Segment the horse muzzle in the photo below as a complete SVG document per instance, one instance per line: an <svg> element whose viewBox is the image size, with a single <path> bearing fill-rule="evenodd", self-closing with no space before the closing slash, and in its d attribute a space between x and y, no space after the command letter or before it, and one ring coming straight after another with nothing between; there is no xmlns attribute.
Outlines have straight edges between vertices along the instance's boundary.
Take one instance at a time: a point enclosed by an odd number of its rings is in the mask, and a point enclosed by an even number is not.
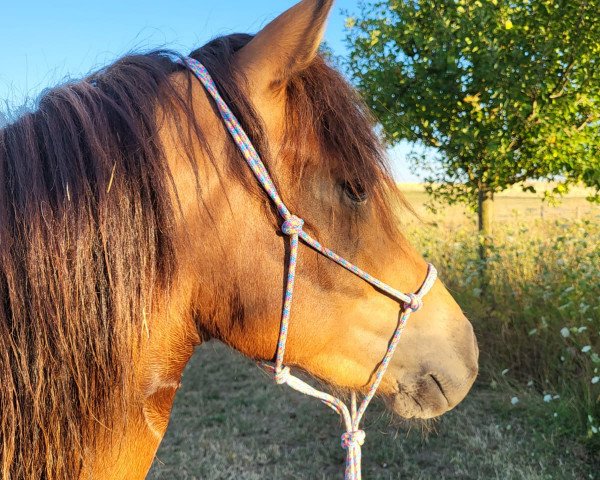
<svg viewBox="0 0 600 480"><path fill-rule="evenodd" d="M471 324L463 317L460 323L465 326L461 335L457 335L450 343L440 347L440 354L436 361L424 361L417 369L403 368L397 372L395 392L388 397L388 404L390 409L401 417L408 418L428 419L439 416L452 409L462 401L471 388L478 374L478 360L479 352L476 339Z"/></svg>

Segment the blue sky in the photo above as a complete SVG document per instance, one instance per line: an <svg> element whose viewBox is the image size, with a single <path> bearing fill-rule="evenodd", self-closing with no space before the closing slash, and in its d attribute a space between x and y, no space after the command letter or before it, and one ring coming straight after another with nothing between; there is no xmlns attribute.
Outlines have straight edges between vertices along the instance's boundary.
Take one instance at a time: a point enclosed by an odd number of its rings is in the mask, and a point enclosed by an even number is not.
<svg viewBox="0 0 600 480"><path fill-rule="evenodd" d="M43 89L57 84L67 78L77 78L96 68L103 66L129 51L165 47L186 53L218 35L236 32L256 32L279 13L294 4L296 0L143 0L106 0L102 1L74 0L22 0L3 3L0 27L0 100L18 106L28 98L35 98ZM340 56L346 53L344 41L344 16L341 11L358 12L358 0L337 0L326 33L326 41ZM402 181L413 181L417 178L410 174L404 160L407 148L402 147L390 152L397 177Z"/></svg>

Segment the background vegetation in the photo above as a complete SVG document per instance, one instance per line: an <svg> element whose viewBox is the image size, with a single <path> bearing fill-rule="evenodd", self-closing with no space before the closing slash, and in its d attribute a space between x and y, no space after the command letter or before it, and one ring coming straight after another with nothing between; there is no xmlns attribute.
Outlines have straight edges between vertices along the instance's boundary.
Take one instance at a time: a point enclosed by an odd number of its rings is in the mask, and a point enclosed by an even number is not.
<svg viewBox="0 0 600 480"><path fill-rule="evenodd" d="M497 216L494 242L486 259L481 260L477 251L479 243L474 219L457 208L446 210L444 216L431 216L429 225L412 225L412 239L433 263L441 266L443 278L476 326L481 348L481 382L523 390L542 400L544 408L536 413L555 435L566 435L583 443L597 456L600 451L600 268L600 208L585 201L585 189L579 193L566 198L559 208L552 208L531 196L509 192L497 199L501 209ZM486 262L488 290L483 294L480 274L482 261ZM412 199L418 198L418 192L411 192Z"/></svg>
<svg viewBox="0 0 600 480"><path fill-rule="evenodd" d="M557 179L556 193L566 192L568 184L582 182L598 190L600 186L599 156L600 152L600 15L600 0L447 0L378 0L362 2L358 15L348 17L349 72L383 127L386 139L392 144L402 140L417 141L438 153L414 158L417 164L430 170L428 188L431 193L448 201L478 202L479 226L487 236L492 234L493 196L516 184L532 191L531 179Z"/></svg>

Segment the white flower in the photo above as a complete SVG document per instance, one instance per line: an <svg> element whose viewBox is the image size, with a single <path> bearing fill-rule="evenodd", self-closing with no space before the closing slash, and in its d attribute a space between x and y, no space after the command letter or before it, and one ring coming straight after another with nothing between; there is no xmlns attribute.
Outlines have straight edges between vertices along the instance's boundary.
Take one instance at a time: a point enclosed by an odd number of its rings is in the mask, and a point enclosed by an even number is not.
<svg viewBox="0 0 600 480"><path fill-rule="evenodd" d="M560 331L561 335L565 338L569 337L570 336L570 332L568 328L567 327L563 327Z"/></svg>
<svg viewBox="0 0 600 480"><path fill-rule="evenodd" d="M591 350L591 346L589 345L584 346L581 350L584 353L586 353L590 351Z"/></svg>
<svg viewBox="0 0 600 480"><path fill-rule="evenodd" d="M519 402L518 396L517 398L516 396L511 398L511 404L514 405L518 404Z"/></svg>
<svg viewBox="0 0 600 480"><path fill-rule="evenodd" d="M505 369L501 372L502 376L505 376L509 371L509 369Z"/></svg>
<svg viewBox="0 0 600 480"><path fill-rule="evenodd" d="M598 383L600 380L600 376L595 376L591 379L591 383L594 384Z"/></svg>
<svg viewBox="0 0 600 480"><path fill-rule="evenodd" d="M544 394L543 400L544 402L549 403L551 400L552 402L552 395L548 394L546 394L545 396Z"/></svg>

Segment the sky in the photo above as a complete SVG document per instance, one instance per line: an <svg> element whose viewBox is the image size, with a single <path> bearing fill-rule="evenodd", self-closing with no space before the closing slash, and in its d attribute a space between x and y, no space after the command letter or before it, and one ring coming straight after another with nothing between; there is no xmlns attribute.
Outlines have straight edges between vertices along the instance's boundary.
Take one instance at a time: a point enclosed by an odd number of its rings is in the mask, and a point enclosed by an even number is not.
<svg viewBox="0 0 600 480"><path fill-rule="evenodd" d="M294 4L295 0L106 0L102 1L76 0L28 0L14 1L2 0L0 23L0 103L8 102L13 107L21 105L28 99L36 98L45 88L54 86L69 78L78 78L93 70L110 63L128 52L164 47L186 54L216 36L237 32L254 33L280 13ZM344 24L346 16L343 12L357 13L359 0L337 0L329 20L325 40L337 55L346 55ZM411 173L405 159L409 149L406 144L389 151L395 175L399 181L409 182L418 181L421 176Z"/></svg>

